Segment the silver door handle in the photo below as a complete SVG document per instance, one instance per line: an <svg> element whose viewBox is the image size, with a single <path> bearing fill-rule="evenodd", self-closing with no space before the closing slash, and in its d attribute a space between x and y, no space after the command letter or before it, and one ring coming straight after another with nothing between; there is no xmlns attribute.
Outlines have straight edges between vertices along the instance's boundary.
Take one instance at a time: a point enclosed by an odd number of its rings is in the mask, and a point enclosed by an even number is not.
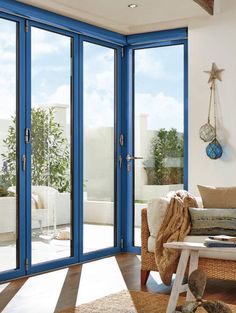
<svg viewBox="0 0 236 313"><path fill-rule="evenodd" d="M126 157L127 162L131 161L132 160L139 159L143 159L143 157L141 157L131 156L129 153Z"/></svg>

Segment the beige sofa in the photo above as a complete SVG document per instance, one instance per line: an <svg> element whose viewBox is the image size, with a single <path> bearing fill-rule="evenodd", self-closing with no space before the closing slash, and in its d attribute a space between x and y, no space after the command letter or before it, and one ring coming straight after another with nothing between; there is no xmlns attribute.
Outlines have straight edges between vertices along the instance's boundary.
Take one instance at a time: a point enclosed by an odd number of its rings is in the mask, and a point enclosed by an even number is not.
<svg viewBox="0 0 236 313"><path fill-rule="evenodd" d="M149 275L150 271L159 271L155 262L154 255L155 239L165 213L165 211L168 205L168 201L164 198L160 198L154 200L149 204L147 209L142 209L141 218L141 283L145 285ZM199 267L203 269L206 273L209 278L222 279L232 280L236 280L236 250L234 255L227 253L222 250L222 254L206 253L201 253L200 256ZM183 241L196 242L203 242L206 236L187 236ZM201 199L198 199L198 204L201 208Z"/></svg>

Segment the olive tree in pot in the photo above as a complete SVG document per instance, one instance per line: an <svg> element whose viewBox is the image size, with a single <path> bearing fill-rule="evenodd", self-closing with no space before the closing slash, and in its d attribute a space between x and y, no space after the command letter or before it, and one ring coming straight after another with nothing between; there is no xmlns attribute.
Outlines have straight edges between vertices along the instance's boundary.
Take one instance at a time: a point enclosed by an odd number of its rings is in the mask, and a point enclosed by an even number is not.
<svg viewBox="0 0 236 313"><path fill-rule="evenodd" d="M65 192L70 191L70 154L69 145L62 128L55 120L53 108L43 109L45 108L33 108L31 116L31 139L32 143L31 158L31 169L32 185L50 186L55 188L60 192ZM3 182L2 187L5 188L16 185L16 118L13 116L11 125L9 127L7 136L3 143L7 151L2 154L3 162L5 166L1 176Z"/></svg>
<svg viewBox="0 0 236 313"><path fill-rule="evenodd" d="M147 173L149 185L160 185L183 184L183 163L184 149L183 134L178 132L174 127L169 130L162 128L157 131L152 139L150 149L150 153L148 159L144 161L144 167Z"/></svg>

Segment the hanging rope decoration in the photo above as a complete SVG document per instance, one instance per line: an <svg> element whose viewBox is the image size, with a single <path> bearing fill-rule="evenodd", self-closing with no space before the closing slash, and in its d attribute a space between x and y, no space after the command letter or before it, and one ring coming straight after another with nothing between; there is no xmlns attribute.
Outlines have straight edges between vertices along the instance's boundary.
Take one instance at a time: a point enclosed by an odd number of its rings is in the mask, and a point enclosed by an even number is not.
<svg viewBox="0 0 236 313"><path fill-rule="evenodd" d="M223 152L223 150L218 140L217 139L217 127L216 122L217 124L216 111L216 79L220 80L221 82L220 74L223 70L224 69L219 70L216 66L215 63L212 63L212 67L211 71L204 71L210 75L208 83L211 83L210 90L210 96L208 114L208 119L207 123L202 126L199 131L200 138L204 141L206 142L210 142L206 148L206 153L209 158L213 159L217 159L221 157ZM214 121L214 125L213 126L211 122L212 110L213 110ZM213 102L213 107L212 104L212 100Z"/></svg>
<svg viewBox="0 0 236 313"><path fill-rule="evenodd" d="M210 92L209 109L208 110L208 122L202 126L201 127L199 131L200 138L204 141L207 142L211 141L215 138L216 134L216 132L215 127L212 126L210 122L211 108L212 99L213 87L213 81L212 84L210 88L211 91Z"/></svg>

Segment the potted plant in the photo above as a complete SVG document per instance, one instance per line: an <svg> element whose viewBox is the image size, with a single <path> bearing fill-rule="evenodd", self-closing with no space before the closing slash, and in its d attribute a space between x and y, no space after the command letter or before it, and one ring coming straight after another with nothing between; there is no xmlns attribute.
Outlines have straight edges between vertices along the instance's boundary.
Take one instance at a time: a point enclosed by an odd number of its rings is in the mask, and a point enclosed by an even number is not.
<svg viewBox="0 0 236 313"><path fill-rule="evenodd" d="M31 163L31 169L32 185L50 186L55 188L60 192L70 192L70 181L69 177L70 167L70 154L69 145L62 128L55 120L53 108L46 109L42 108L32 108L31 135L32 146ZM6 152L2 154L3 159L5 166L2 176L7 186L15 186L16 184L16 118L12 116L12 122L9 127L7 137L3 142L6 148Z"/></svg>

